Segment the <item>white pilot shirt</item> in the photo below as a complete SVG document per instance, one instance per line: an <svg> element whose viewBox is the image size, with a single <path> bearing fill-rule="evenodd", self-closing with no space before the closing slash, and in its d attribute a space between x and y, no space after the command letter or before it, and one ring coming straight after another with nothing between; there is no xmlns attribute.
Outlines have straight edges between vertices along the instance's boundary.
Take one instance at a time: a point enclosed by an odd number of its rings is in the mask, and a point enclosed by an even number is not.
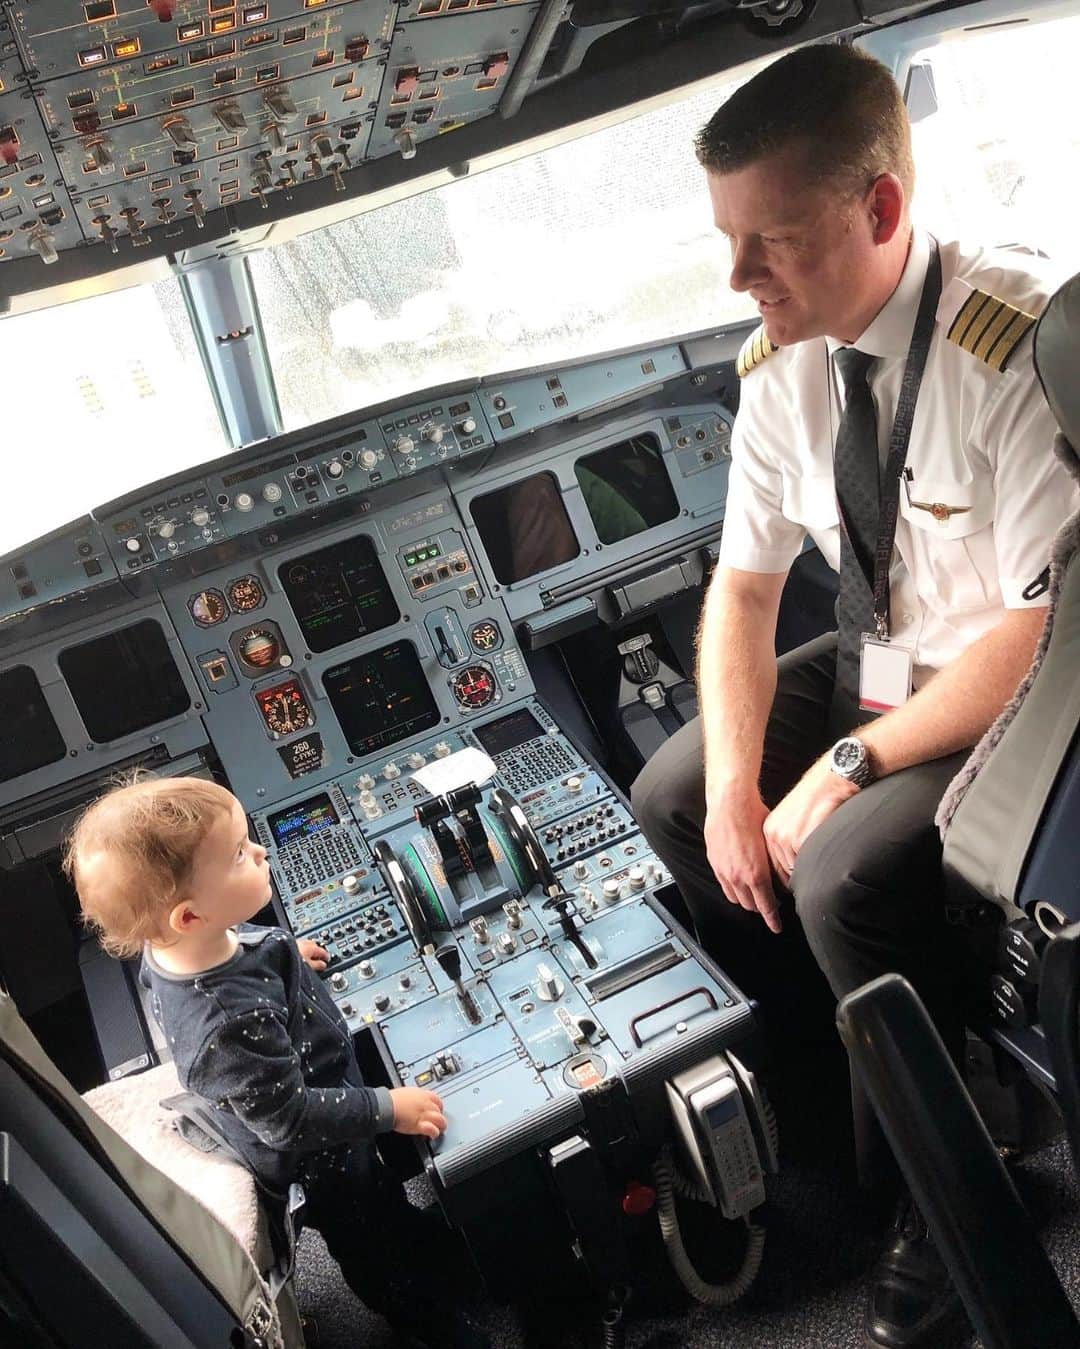
<svg viewBox="0 0 1080 1349"><path fill-rule="evenodd" d="M941 242L942 294L918 400L906 460L911 482L901 487L890 582L890 633L914 647L916 687L1001 620L1005 609L1046 606L1048 596L1025 601L1022 592L1047 566L1052 537L1080 503L1076 485L1053 455L1054 422L1034 372L1030 330L1000 372L946 338L948 327L974 288L985 291L1030 314L1039 315L1056 286L1029 268L1037 260ZM839 569L840 539L832 459L844 398L831 354L840 344L820 337L777 350L744 377L732 441L732 460L719 560L722 565L754 572L778 573L789 569L809 533L834 571ZM893 295L854 345L877 358L868 379L876 406L881 463L885 461L903 371L929 258L929 238L916 229L903 275ZM936 502L954 509L945 520L924 507Z"/></svg>

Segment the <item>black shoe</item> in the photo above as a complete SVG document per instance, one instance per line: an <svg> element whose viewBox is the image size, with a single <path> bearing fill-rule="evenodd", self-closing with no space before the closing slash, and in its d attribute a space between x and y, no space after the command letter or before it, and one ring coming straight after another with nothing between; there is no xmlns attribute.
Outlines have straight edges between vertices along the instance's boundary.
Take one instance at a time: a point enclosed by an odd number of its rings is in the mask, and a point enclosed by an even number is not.
<svg viewBox="0 0 1080 1349"><path fill-rule="evenodd" d="M925 1221L913 1201L907 1197L898 1210L889 1245L877 1263L866 1320L866 1344L884 1349L937 1349L946 1330L961 1328L966 1319L962 1303L928 1231Z"/></svg>

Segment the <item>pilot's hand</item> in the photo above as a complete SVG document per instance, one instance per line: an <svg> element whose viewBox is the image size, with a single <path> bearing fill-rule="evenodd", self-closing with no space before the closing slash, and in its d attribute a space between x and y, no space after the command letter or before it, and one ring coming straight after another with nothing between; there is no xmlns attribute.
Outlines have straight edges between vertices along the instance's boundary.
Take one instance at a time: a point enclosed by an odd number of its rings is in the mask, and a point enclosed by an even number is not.
<svg viewBox="0 0 1080 1349"><path fill-rule="evenodd" d="M827 757L815 762L768 816L764 824L764 837L770 858L782 880L787 884L801 848L811 833L845 801L861 789L831 771Z"/></svg>
<svg viewBox="0 0 1080 1349"><path fill-rule="evenodd" d="M409 1087L393 1088L390 1092L394 1108L394 1131L408 1135L419 1135L432 1139L438 1138L448 1128L441 1098L435 1093L425 1089Z"/></svg>
<svg viewBox="0 0 1080 1349"><path fill-rule="evenodd" d="M759 914L772 932L780 933L781 920L772 882L768 852L762 830L769 812L755 787L708 794L704 834L708 861L729 902Z"/></svg>
<svg viewBox="0 0 1080 1349"><path fill-rule="evenodd" d="M319 973L326 970L330 957L329 952L313 940L306 938L302 938L297 941L298 948L302 957L311 968Z"/></svg>

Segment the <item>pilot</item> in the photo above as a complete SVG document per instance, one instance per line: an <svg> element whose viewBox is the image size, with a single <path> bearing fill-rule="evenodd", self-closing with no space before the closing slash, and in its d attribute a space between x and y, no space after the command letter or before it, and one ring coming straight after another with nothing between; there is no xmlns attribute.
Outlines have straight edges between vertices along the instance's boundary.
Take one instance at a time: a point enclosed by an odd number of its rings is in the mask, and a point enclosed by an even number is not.
<svg viewBox="0 0 1080 1349"><path fill-rule="evenodd" d="M698 694L703 715L673 736L645 767L632 789L635 815L682 890L704 944L747 992L760 999L770 1040L788 1054L822 985L806 945L837 999L886 971L902 972L917 989L956 1058L964 1035L944 922L935 807L966 754L1003 709L1030 664L1048 603L1038 584L1055 531L1076 507L1076 491L1052 453L1054 427L1033 370L1031 327L1054 286L1031 271L1034 259L971 249L913 226L908 210L914 183L909 124L899 90L885 66L847 46L813 46L785 55L741 87L713 116L696 139L718 227L732 249L731 287L754 298L763 322L740 353L741 392L720 553L699 629ZM868 1342L896 1349L935 1344L960 1307L922 1222L907 1200L877 1270L867 1320ZM837 630L775 660L774 640L784 579L809 534L839 576ZM882 1192L899 1180L866 1097L852 1084L859 1179Z"/></svg>

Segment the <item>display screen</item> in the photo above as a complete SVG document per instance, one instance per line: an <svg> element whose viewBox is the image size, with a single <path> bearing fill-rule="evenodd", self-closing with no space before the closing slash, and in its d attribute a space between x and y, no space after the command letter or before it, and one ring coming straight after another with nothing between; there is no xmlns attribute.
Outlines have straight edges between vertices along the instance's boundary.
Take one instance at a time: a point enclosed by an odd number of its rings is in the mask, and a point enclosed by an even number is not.
<svg viewBox="0 0 1080 1349"><path fill-rule="evenodd" d="M91 738L100 743L110 742L180 715L189 709L191 701L158 622L148 619L60 652L58 664Z"/></svg>
<svg viewBox="0 0 1080 1349"><path fill-rule="evenodd" d="M473 729L473 733L487 754L493 758L506 751L544 734L544 728L528 709L522 709L497 720Z"/></svg>
<svg viewBox="0 0 1080 1349"><path fill-rule="evenodd" d="M313 652L323 652L396 623L400 615L371 540L367 536L359 535L287 562L279 568L278 575L308 645Z"/></svg>
<svg viewBox="0 0 1080 1349"><path fill-rule="evenodd" d="M352 752L361 756L439 724L440 714L413 645L406 641L400 641L327 670L322 682Z"/></svg>
<svg viewBox="0 0 1080 1349"><path fill-rule="evenodd" d="M297 841L309 839L339 823L339 817L328 794L321 794L269 816L268 822L275 844L279 849Z"/></svg>
<svg viewBox="0 0 1080 1349"><path fill-rule="evenodd" d="M5 782L64 758L67 750L34 672L27 666L17 666L0 674L0 705L4 712L0 725L0 780Z"/></svg>
<svg viewBox="0 0 1080 1349"><path fill-rule="evenodd" d="M495 575L501 584L512 584L570 560L579 554L580 546L568 516L554 474L542 473L473 500L470 509Z"/></svg>
<svg viewBox="0 0 1080 1349"><path fill-rule="evenodd" d="M575 473L599 539L604 545L616 543L676 517L680 509L655 435L642 435L607 447L576 460Z"/></svg>

